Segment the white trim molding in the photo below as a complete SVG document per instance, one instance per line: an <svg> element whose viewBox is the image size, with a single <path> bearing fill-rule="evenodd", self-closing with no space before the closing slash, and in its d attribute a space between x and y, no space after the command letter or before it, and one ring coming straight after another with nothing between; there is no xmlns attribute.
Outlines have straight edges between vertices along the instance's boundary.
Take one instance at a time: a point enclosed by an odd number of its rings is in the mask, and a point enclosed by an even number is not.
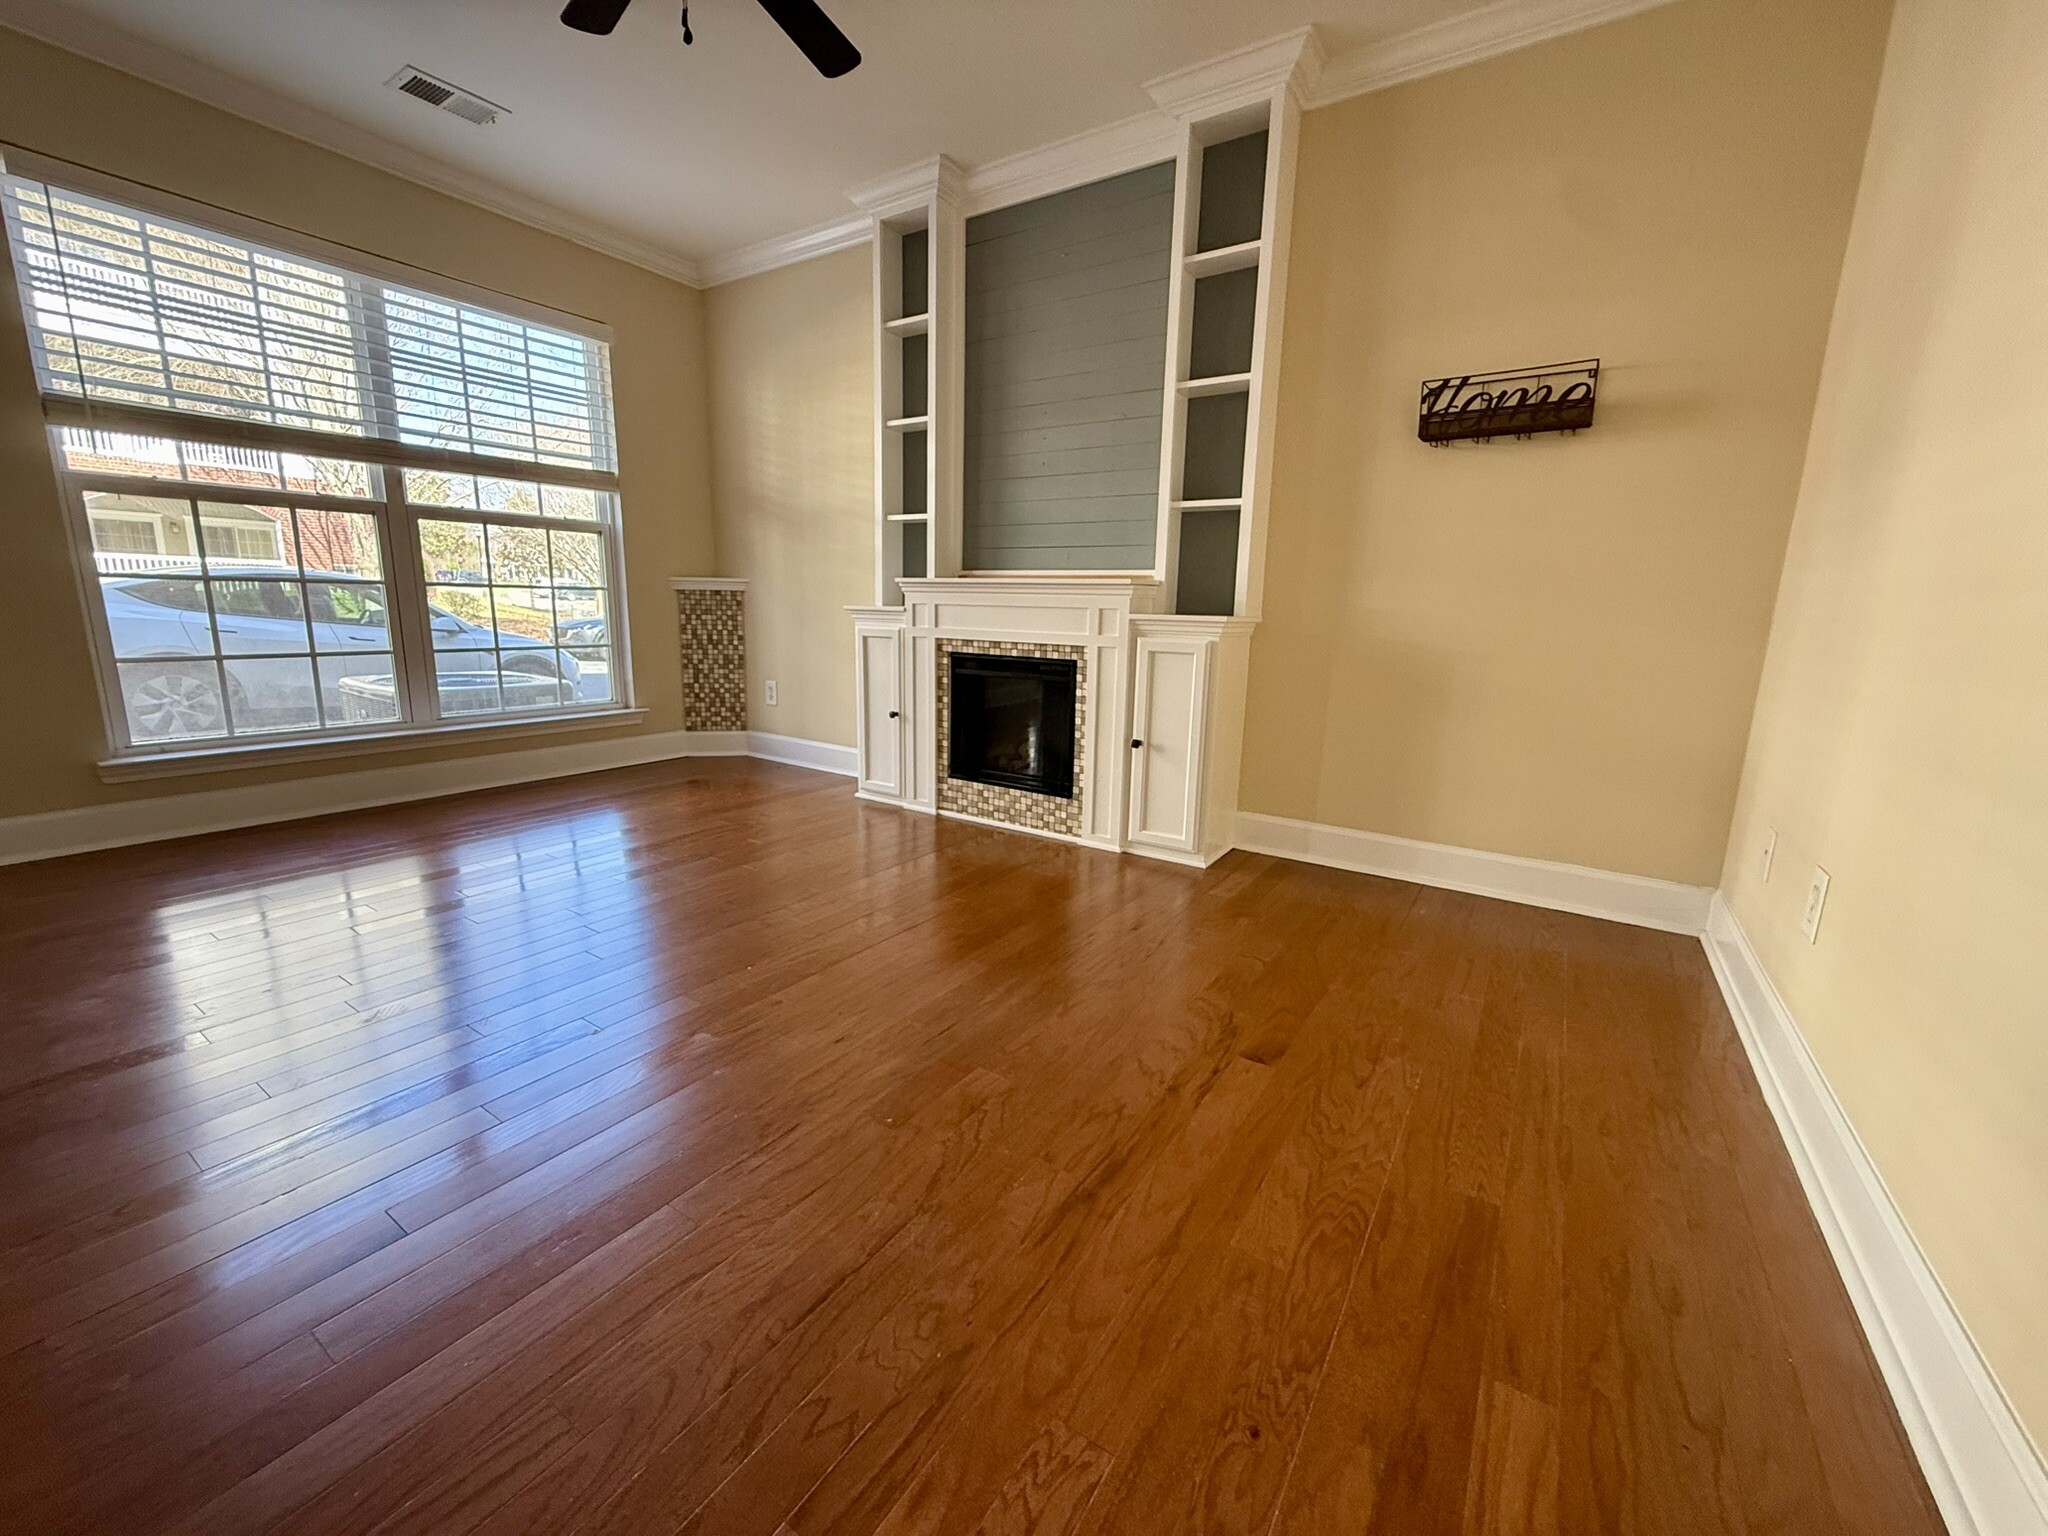
<svg viewBox="0 0 2048 1536"><path fill-rule="evenodd" d="M934 197L957 201L963 179L961 167L947 155L940 154L904 167L849 191L848 198L872 218L889 218L921 209Z"/></svg>
<svg viewBox="0 0 2048 1536"><path fill-rule="evenodd" d="M697 264L698 286L713 287L845 250L865 246L871 238L871 219L863 213L838 219L711 256Z"/></svg>
<svg viewBox="0 0 2048 1536"><path fill-rule="evenodd" d="M1493 5L1411 30L1350 52L1327 64L1309 91L1308 106L1319 107L1489 59L1667 4L1672 0L1499 0Z"/></svg>
<svg viewBox="0 0 2048 1536"><path fill-rule="evenodd" d="M750 730L746 735L746 753L752 757L849 777L858 777L857 753L855 747Z"/></svg>
<svg viewBox="0 0 2048 1536"><path fill-rule="evenodd" d="M685 738L685 750L675 755L694 757L737 757L749 755L748 733L744 731L685 731L674 734Z"/></svg>
<svg viewBox="0 0 2048 1536"><path fill-rule="evenodd" d="M747 578L701 577L675 577L669 579L669 587L675 591L746 591L751 583Z"/></svg>
<svg viewBox="0 0 2048 1536"><path fill-rule="evenodd" d="M1280 817L1239 811L1234 846L1244 850L1694 936L1704 933L1712 892L1706 888L1605 870L1433 843Z"/></svg>
<svg viewBox="0 0 2048 1536"><path fill-rule="evenodd" d="M2048 1536L2048 1473L1888 1191L1880 1174L1724 897L1716 892L1703 942L1738 1032L1948 1528L1956 1536Z"/></svg>
<svg viewBox="0 0 2048 1536"><path fill-rule="evenodd" d="M1288 86L1303 101L1311 100L1326 64L1326 54L1314 27L1310 26L1276 36L1144 82L1144 88L1160 111L1176 118L1195 119L1219 115Z"/></svg>

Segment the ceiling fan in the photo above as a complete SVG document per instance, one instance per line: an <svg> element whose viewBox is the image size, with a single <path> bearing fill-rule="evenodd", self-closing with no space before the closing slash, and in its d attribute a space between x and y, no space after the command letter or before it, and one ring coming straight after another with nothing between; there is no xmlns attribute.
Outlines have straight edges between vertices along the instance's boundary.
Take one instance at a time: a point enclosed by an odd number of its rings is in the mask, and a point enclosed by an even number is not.
<svg viewBox="0 0 2048 1536"><path fill-rule="evenodd" d="M849 72L862 61L859 51L814 0L758 0L766 12L826 78L836 78ZM560 14L563 23L577 30L598 35L611 34L631 0L569 0ZM684 43L693 42L687 3L681 8Z"/></svg>

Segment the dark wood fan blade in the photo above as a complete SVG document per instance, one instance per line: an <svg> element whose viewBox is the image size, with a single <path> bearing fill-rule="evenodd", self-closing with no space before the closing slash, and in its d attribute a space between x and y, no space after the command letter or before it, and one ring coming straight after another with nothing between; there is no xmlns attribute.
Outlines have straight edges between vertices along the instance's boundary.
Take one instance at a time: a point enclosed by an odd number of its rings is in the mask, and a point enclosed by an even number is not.
<svg viewBox="0 0 2048 1536"><path fill-rule="evenodd" d="M763 8L826 78L836 78L849 72L861 62L860 52L813 0L758 0Z"/></svg>
<svg viewBox="0 0 2048 1536"><path fill-rule="evenodd" d="M561 21L568 26L584 32L599 35L608 35L614 30L631 0L568 0L560 16Z"/></svg>

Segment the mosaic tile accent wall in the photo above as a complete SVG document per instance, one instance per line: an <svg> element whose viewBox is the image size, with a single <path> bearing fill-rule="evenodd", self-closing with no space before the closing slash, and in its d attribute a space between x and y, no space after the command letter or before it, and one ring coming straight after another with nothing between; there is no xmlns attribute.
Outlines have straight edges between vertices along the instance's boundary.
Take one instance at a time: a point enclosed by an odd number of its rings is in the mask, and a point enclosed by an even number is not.
<svg viewBox="0 0 2048 1536"><path fill-rule="evenodd" d="M1082 788L1086 781L1086 721L1091 684L1087 651L1084 647L976 640L939 639L937 643L937 747L938 760L937 807L1033 830L1078 836L1084 831ZM1064 799L1014 788L953 779L946 771L950 758L950 656L955 653L1075 660L1078 664L1075 717L1074 796Z"/></svg>
<svg viewBox="0 0 2048 1536"><path fill-rule="evenodd" d="M693 731L742 731L747 729L747 693L744 633L744 592L739 590L682 590L677 592L682 669L685 729Z"/></svg>

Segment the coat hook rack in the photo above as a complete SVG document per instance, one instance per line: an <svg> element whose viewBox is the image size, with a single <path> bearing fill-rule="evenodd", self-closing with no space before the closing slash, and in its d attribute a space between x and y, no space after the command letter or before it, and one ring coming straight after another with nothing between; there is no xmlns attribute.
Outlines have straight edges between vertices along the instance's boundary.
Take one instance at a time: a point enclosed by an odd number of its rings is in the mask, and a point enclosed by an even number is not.
<svg viewBox="0 0 2048 1536"><path fill-rule="evenodd" d="M1540 368L1454 376L1424 382L1421 392L1418 434L1420 440L1438 448L1459 441L1485 441L1508 436L1526 438L1548 433L1572 433L1593 425L1600 361L1592 358Z"/></svg>

